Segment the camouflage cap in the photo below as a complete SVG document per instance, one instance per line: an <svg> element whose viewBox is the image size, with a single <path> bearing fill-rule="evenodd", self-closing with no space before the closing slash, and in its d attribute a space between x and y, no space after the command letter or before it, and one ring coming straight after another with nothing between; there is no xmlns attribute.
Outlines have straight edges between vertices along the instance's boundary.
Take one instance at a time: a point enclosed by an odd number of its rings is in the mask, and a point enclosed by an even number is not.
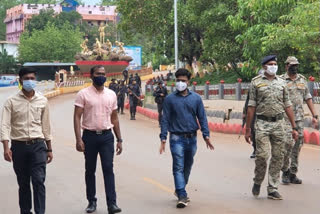
<svg viewBox="0 0 320 214"><path fill-rule="evenodd" d="M301 64L299 63L297 58L293 56L289 56L285 62L287 64L294 65Z"/></svg>

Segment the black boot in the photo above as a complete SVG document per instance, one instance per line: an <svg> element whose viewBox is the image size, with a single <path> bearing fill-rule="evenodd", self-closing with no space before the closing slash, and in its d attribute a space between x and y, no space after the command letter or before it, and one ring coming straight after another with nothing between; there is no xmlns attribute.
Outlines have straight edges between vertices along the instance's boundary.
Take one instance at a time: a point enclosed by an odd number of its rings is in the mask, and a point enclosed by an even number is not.
<svg viewBox="0 0 320 214"><path fill-rule="evenodd" d="M286 185L290 184L290 171L288 170L284 172L283 171L282 178L282 182L285 186Z"/></svg>
<svg viewBox="0 0 320 214"><path fill-rule="evenodd" d="M257 195L258 197L260 193L260 189L261 185L255 184L254 183L252 190L252 194L257 197Z"/></svg>
<svg viewBox="0 0 320 214"><path fill-rule="evenodd" d="M256 151L254 150L250 157L252 159L256 158Z"/></svg>
<svg viewBox="0 0 320 214"><path fill-rule="evenodd" d="M302 184L302 180L298 178L295 174L290 174L290 182L293 184Z"/></svg>
<svg viewBox="0 0 320 214"><path fill-rule="evenodd" d="M130 113L130 120L133 120L134 116L133 118L133 113Z"/></svg>

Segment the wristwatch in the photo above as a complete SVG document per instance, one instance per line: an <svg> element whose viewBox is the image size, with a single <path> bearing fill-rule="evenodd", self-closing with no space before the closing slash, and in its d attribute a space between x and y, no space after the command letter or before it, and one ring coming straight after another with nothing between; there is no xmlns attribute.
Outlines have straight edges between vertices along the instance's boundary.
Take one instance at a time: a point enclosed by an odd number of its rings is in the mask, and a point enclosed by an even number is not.
<svg viewBox="0 0 320 214"><path fill-rule="evenodd" d="M49 153L47 152L52 152L52 149L47 149L46 152Z"/></svg>
<svg viewBox="0 0 320 214"><path fill-rule="evenodd" d="M124 141L122 139L118 139L117 142L118 143L122 143Z"/></svg>
<svg viewBox="0 0 320 214"><path fill-rule="evenodd" d="M293 130L298 131L298 129L299 128L296 127L292 128Z"/></svg>
<svg viewBox="0 0 320 214"><path fill-rule="evenodd" d="M318 119L318 115L314 115L313 118Z"/></svg>

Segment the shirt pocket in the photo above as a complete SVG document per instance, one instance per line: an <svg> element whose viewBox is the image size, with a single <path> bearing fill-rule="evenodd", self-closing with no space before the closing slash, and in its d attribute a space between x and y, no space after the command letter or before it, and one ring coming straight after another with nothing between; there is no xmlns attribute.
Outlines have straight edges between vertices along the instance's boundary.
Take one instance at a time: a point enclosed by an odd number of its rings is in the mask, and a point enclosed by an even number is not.
<svg viewBox="0 0 320 214"><path fill-rule="evenodd" d="M38 122L42 121L41 120L41 118L42 108L38 106L31 106L31 108L30 108L33 121Z"/></svg>

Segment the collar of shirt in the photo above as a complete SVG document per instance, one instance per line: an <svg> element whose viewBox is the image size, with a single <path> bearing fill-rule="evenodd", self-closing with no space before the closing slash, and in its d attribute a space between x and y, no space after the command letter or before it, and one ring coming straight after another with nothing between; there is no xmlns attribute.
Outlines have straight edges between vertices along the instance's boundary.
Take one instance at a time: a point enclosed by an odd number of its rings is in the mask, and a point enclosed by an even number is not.
<svg viewBox="0 0 320 214"><path fill-rule="evenodd" d="M264 73L260 75L262 76L263 79L268 79ZM272 80L274 79L278 80L278 76L276 74Z"/></svg>
<svg viewBox="0 0 320 214"><path fill-rule="evenodd" d="M98 94L105 93L105 86L102 91L97 90L95 86L91 85L90 87L90 91L91 90Z"/></svg>
<svg viewBox="0 0 320 214"><path fill-rule="evenodd" d="M29 100L29 98L24 94L22 90L20 90L18 94L20 94L18 95L24 98L27 100ZM34 90L34 94L30 100L31 101L35 99L39 96L39 93L35 91Z"/></svg>
<svg viewBox="0 0 320 214"><path fill-rule="evenodd" d="M287 71L284 75L284 77L286 80L295 81L299 80L301 77L299 74L296 74L296 78L292 80L288 74Z"/></svg>
<svg viewBox="0 0 320 214"><path fill-rule="evenodd" d="M180 92L177 90L175 91L175 95L178 96L182 97L186 97L192 94L192 92L188 89L187 88L188 93L187 96L182 96Z"/></svg>

